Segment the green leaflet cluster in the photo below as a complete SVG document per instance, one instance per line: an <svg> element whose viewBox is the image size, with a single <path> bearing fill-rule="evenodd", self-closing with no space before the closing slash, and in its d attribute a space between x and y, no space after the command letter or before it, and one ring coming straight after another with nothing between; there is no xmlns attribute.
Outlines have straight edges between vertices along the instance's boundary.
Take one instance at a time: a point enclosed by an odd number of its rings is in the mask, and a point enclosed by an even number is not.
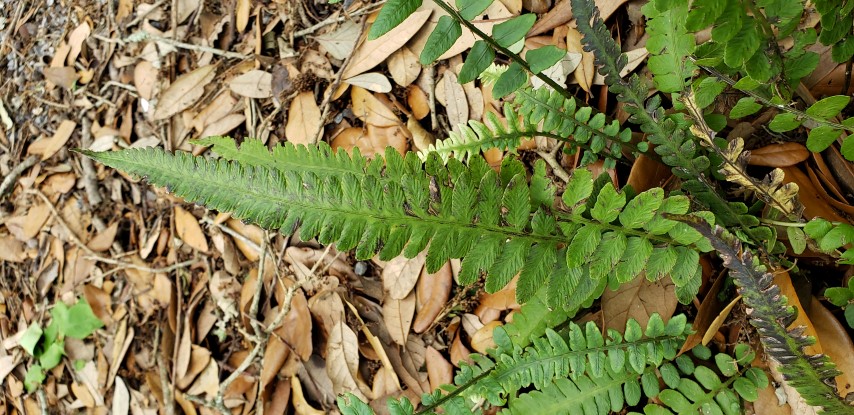
<svg viewBox="0 0 854 415"><path fill-rule="evenodd" d="M838 263L850 265L854 264L854 250L845 249L844 246L854 241L854 226L843 223L833 223L821 218L813 218L803 229L804 234L814 241L818 251L829 254L838 258ZM795 228L791 228L790 235L795 234L794 238L790 237L790 239L803 240L803 235L797 235L799 229ZM793 243L793 249L797 247ZM805 241L801 243L805 246ZM842 250L841 254L838 250Z"/></svg>
<svg viewBox="0 0 854 415"><path fill-rule="evenodd" d="M592 321L582 326L570 322L560 333L547 329L542 336L532 338L528 346L520 347L499 327L494 334L497 347L486 356L474 355L475 365L462 365L455 378L455 384L441 387L447 394L437 391L423 396L422 404L426 407L417 414L431 414L438 408L451 415L473 414L471 408L484 401L491 405L506 408L502 413L513 414L607 414L621 411L627 406L638 406L643 398L658 398L664 405L647 404L644 408L646 414L671 414L669 408L678 413L696 413L701 409L709 413L740 414L741 398L756 400L757 389L768 385L762 370L744 367L754 356L748 345L741 345L736 348L736 358L721 353L714 357L718 372L703 365L696 365L688 355L677 356L677 352L690 330L684 315L675 316L666 323L655 313L644 330L635 320L629 320L623 334L609 329L605 337ZM368 415L373 413L365 403L350 395L339 399L339 406L344 414ZM409 415L415 413L411 402L390 400L388 406L390 414ZM711 350L701 346L692 351L696 357L703 360L711 359Z"/></svg>
<svg viewBox="0 0 854 415"><path fill-rule="evenodd" d="M804 335L804 327L787 328L795 321L795 310L786 303L785 297L781 296L779 287L773 284L773 277L749 250L742 251L740 242L722 228L713 229L706 224L689 217L680 218L702 233L712 244L723 261L739 290L747 307L750 322L757 330L766 353L780 364L779 369L786 379L788 384L795 388L808 404L822 407L824 412L834 414L854 414L854 408L837 395L835 377L840 373L826 355L809 355L804 351L804 347L814 344L815 338Z"/></svg>
<svg viewBox="0 0 854 415"><path fill-rule="evenodd" d="M588 164L595 161L602 155L606 156L605 167L614 167L616 159L622 157L622 146L627 145L639 150L630 144L631 130L627 128L621 129L617 119L607 123L603 113L594 113L591 107L579 107L574 98L567 98L556 91L544 88L523 87L515 91L513 100L504 104L504 117L507 121L506 126L491 112L485 113L486 123L470 120L467 126L460 126L460 132L451 132L448 139L442 140L419 153L423 161L430 152L436 151L444 160L451 156L460 160L466 160L473 155L492 148L515 150L524 138L542 136L568 142L585 150L581 163ZM483 73L482 79L493 84L499 80L507 67L495 67ZM643 144L641 150L647 150Z"/></svg>
<svg viewBox="0 0 854 415"><path fill-rule="evenodd" d="M854 11L854 2L839 0L818 0L813 3L821 16L822 31L818 39L822 44L832 46L832 58L834 62L841 63L850 60L854 54Z"/></svg>
<svg viewBox="0 0 854 415"><path fill-rule="evenodd" d="M403 157L389 148L384 157L368 161L357 152L351 157L343 152L333 152L325 145L305 149L286 144L267 152L256 140L239 147L225 138L214 138L202 141L232 160L213 160L182 153L171 154L154 148L85 154L101 162L170 189L175 194L213 209L233 212L236 217L291 234L298 226L302 237L335 244L342 250L354 249L359 260L377 255L388 260L402 253L410 258L427 250L426 269L433 273L451 258L463 258L459 279L464 284L472 283L486 272L486 290L497 291L520 272L517 294L520 302L525 302L542 286L549 286L550 304L570 307L599 295L607 284L615 287L646 271L647 278L656 279L669 274L675 282L683 302L689 301L700 285L699 250L710 250L699 233L683 224L663 218L662 213L687 214L690 204L685 196L664 197L662 189L651 189L630 200L609 182L593 180L588 170L576 170L559 206L542 161L537 163L530 185L523 164L508 157L497 173L479 156L471 157L467 165L452 158L445 164L433 153L424 163L412 152ZM430 244L436 238L444 243Z"/></svg>

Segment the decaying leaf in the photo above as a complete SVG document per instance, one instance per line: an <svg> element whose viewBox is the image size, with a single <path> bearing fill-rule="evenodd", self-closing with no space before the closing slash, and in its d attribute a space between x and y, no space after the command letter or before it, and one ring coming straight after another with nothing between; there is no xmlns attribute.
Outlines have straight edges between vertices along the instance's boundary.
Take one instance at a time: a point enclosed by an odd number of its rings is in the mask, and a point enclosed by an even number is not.
<svg viewBox="0 0 854 415"><path fill-rule="evenodd" d="M288 114L288 121L285 130L286 136L289 142L306 145L314 143L315 135L321 128L321 112L315 100L313 93L309 91L305 91L298 94L296 98L292 101Z"/></svg>
<svg viewBox="0 0 854 415"><path fill-rule="evenodd" d="M190 246L195 249L202 252L208 252L208 246L206 238L197 219L193 215L182 208L176 205L174 209L175 215L175 226L178 237Z"/></svg>
<svg viewBox="0 0 854 415"><path fill-rule="evenodd" d="M197 102L204 92L204 87L213 80L215 73L216 65L206 65L178 77L161 95L158 101L156 110L153 116L153 120L163 120L188 108Z"/></svg>

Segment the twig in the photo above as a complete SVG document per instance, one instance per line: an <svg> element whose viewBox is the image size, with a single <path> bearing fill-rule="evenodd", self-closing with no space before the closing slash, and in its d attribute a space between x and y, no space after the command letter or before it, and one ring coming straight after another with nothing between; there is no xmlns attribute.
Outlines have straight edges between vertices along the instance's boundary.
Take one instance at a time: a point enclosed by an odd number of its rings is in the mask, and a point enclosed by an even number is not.
<svg viewBox="0 0 854 415"><path fill-rule="evenodd" d="M101 203L102 199L98 191L98 187L94 165L90 157L81 156L81 164L83 171L83 178L84 186L90 206L95 207ZM84 148L89 148L91 144L91 122L88 117L84 116L82 123L82 129L81 146Z"/></svg>
<svg viewBox="0 0 854 415"><path fill-rule="evenodd" d="M0 199L2 199L7 193L11 191L19 176L25 171L37 163L40 158L34 155L25 159L18 165L13 168L0 184Z"/></svg>
<svg viewBox="0 0 854 415"><path fill-rule="evenodd" d="M118 266L125 268L129 268L151 273L168 273L177 269L186 267L196 262L196 260L190 260L178 263L162 268L153 268L139 265L102 256L90 248L75 234L54 205L47 196L39 190L35 189L26 190L26 194L34 194L40 197L46 204L57 221L64 229L73 243L89 255L84 258L96 261Z"/></svg>
<svg viewBox="0 0 854 415"><path fill-rule="evenodd" d="M206 217L202 219L202 223L203 223L215 226L225 233L230 235L233 237L238 239L244 243L248 246L252 248L257 252L261 253L261 247L252 240L228 227L217 223L211 219Z"/></svg>
<svg viewBox="0 0 854 415"><path fill-rule="evenodd" d="M155 360L158 364L159 368L159 376L161 385L161 389L163 397L163 405L167 415L174 415L174 410L171 386L169 380L166 366L163 361L162 351L159 350L161 331L159 324L156 328L154 348L159 351L155 355Z"/></svg>
<svg viewBox="0 0 854 415"><path fill-rule="evenodd" d="M134 26L139 23L149 14L155 10L166 2L166 0L159 0L154 3L151 6L147 11L141 14L136 17L129 23L124 27L130 27Z"/></svg>
<svg viewBox="0 0 854 415"><path fill-rule="evenodd" d="M565 182L569 182L569 175L560 164L557 158L557 154L559 153L563 143L557 143L551 151L547 152L538 150L537 153L552 169L554 174L558 177Z"/></svg>
<svg viewBox="0 0 854 415"><path fill-rule="evenodd" d="M336 79L328 90L329 92L325 95L322 103L321 104L321 116L318 130L315 134L314 143L318 143L322 141L323 137L325 120L329 113L329 109L331 100L336 91L339 87L342 81L343 75L352 58L353 54L348 54L342 65L338 70L336 75ZM365 29L364 21L360 30L359 36L360 38Z"/></svg>
<svg viewBox="0 0 854 415"><path fill-rule="evenodd" d="M149 40L166 44L177 48L201 52L205 53L209 53L231 59L240 59L244 60L252 58L254 56L224 50L206 46L187 43L160 36L152 35L146 32L139 31L123 39L108 38L100 35L94 34L90 36L103 42L114 43L118 43L122 45L129 43L136 43Z"/></svg>

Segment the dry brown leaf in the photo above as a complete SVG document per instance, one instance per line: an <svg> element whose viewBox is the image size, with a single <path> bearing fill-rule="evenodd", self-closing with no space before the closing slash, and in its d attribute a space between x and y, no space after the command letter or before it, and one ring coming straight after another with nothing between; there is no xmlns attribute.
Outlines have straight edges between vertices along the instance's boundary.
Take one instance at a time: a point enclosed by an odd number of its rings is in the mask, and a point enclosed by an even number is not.
<svg viewBox="0 0 854 415"><path fill-rule="evenodd" d="M338 322L344 320L344 306L339 294L332 290L327 290L314 295L308 302L310 310L315 322L319 325L324 335L324 338L328 338L334 325Z"/></svg>
<svg viewBox="0 0 854 415"><path fill-rule="evenodd" d="M568 27L566 42L567 42L567 51L571 53L581 53L581 61L573 74L580 87L590 94L590 88L592 85L595 74L594 57L592 52L584 51L582 43L583 35L574 27Z"/></svg>
<svg viewBox="0 0 854 415"><path fill-rule="evenodd" d="M823 353L822 339L817 336L816 330L801 303L788 271L779 269L768 269L774 276L773 282L780 288L780 294L786 296L788 300L788 305L797 309L796 318L790 327L804 326L806 329L804 335L816 337L815 344L805 347L804 351L809 354L816 354Z"/></svg>
<svg viewBox="0 0 854 415"><path fill-rule="evenodd" d="M344 82L357 87L363 88L370 91L382 93L386 93L392 91L392 86L387 77L379 72L368 72L348 78Z"/></svg>
<svg viewBox="0 0 854 415"><path fill-rule="evenodd" d="M264 404L266 405L264 411L265 414L276 415L285 415L290 400L291 392L290 380L283 378L276 381L276 386L273 392L270 396L270 400Z"/></svg>
<svg viewBox="0 0 854 415"><path fill-rule="evenodd" d="M261 369L260 380L262 389L275 380L279 371L285 363L290 353L290 348L278 336L270 336L264 352L263 359L264 364ZM304 336L310 337L307 332Z"/></svg>
<svg viewBox="0 0 854 415"><path fill-rule="evenodd" d="M51 213L46 204L39 204L31 207L26 215L14 217L6 221L5 226L13 236L20 241L26 242L35 237L40 231L49 218Z"/></svg>
<svg viewBox="0 0 854 415"><path fill-rule="evenodd" d="M802 162L808 158L810 153L803 144L792 142L777 144L773 144L757 149L751 151L748 164L755 165L773 167L781 167L792 166Z"/></svg>
<svg viewBox="0 0 854 415"><path fill-rule="evenodd" d="M425 354L428 377L430 383L431 389L435 390L440 386L446 384L451 384L453 381L453 366L446 360L442 354L431 346L428 346Z"/></svg>
<svg viewBox="0 0 854 415"><path fill-rule="evenodd" d="M73 121L67 120L63 120L54 133L52 137L48 138L43 137L31 144L28 148L28 154L34 154L41 155L41 160L46 160L52 156L63 147L71 136L75 129L77 124Z"/></svg>
<svg viewBox="0 0 854 415"><path fill-rule="evenodd" d="M813 185L808 176L795 166L781 167L785 174L784 183L790 183L792 182L797 184L799 188L798 199L804 206L804 215L806 219L811 219L815 217L821 217L827 220L848 223L848 221L837 213L827 202L823 197L824 191L818 189Z"/></svg>
<svg viewBox="0 0 854 415"><path fill-rule="evenodd" d="M499 0L507 9L512 15L517 16L521 13L522 7L522 0Z"/></svg>
<svg viewBox="0 0 854 415"><path fill-rule="evenodd" d="M372 125L368 125L365 129L357 127L350 127L340 132L333 140L331 144L332 149L335 150L342 148L350 153L354 147L358 147L362 155L370 158L377 154L383 154L385 148L390 146L395 148L400 154L404 154L408 148L407 141L407 131L404 127L397 125L390 127L376 127Z"/></svg>
<svg viewBox="0 0 854 415"><path fill-rule="evenodd" d="M471 338L471 346L477 353L485 354L488 350L496 347L493 337L493 330L502 325L501 321L493 321L486 324L477 331Z"/></svg>
<svg viewBox="0 0 854 415"><path fill-rule="evenodd" d="M115 238L118 228L118 222L115 222L91 239L87 244L88 247L94 251L101 252L108 250L111 246Z"/></svg>
<svg viewBox="0 0 854 415"><path fill-rule="evenodd" d="M242 114L240 101L228 92L224 91L218 95L194 117L191 123L194 129L199 132L205 129L208 125L212 124L233 113L238 111Z"/></svg>
<svg viewBox="0 0 854 415"><path fill-rule="evenodd" d="M352 20L346 20L338 29L331 33L321 35L314 38L333 58L343 60L352 54L359 37L361 27Z"/></svg>
<svg viewBox="0 0 854 415"><path fill-rule="evenodd" d="M232 79L229 83L230 90L236 94L244 97L255 98L268 98L272 96L272 75L268 72L256 69L247 72Z"/></svg>
<svg viewBox="0 0 854 415"><path fill-rule="evenodd" d="M84 297L95 315L100 320L109 327L113 321L112 317L113 313L112 308L112 299L110 295L101 288L89 284L85 284L82 289ZM0 252L2 252L2 248L0 248Z"/></svg>
<svg viewBox="0 0 854 415"><path fill-rule="evenodd" d="M405 345L413 320L415 310L416 300L414 292L410 292L404 299L399 300L392 298L386 298L383 304L383 317L387 330L394 341L400 345Z"/></svg>
<svg viewBox="0 0 854 415"><path fill-rule="evenodd" d="M423 252L413 258L409 259L401 255L389 261L382 270L381 276L384 289L388 294L391 299L395 299L402 300L408 296L417 283L426 259L426 252Z"/></svg>
<svg viewBox="0 0 854 415"><path fill-rule="evenodd" d="M413 53L408 47L403 46L389 57L387 61L389 71L393 79L398 85L406 87L410 85L417 78L421 71L421 66L419 62L418 56Z"/></svg>
<svg viewBox="0 0 854 415"><path fill-rule="evenodd" d="M459 83L456 75L451 71L446 71L444 76L440 84L444 92L444 105L447 111L448 121L454 130L458 130L460 124L466 124L469 119L469 112L468 103L464 89Z"/></svg>
<svg viewBox="0 0 854 415"><path fill-rule="evenodd" d="M198 376L187 392L187 394L199 396L200 395L204 395L208 399L214 398L217 394L219 386L219 371L217 363L215 359L210 359L208 364L202 372Z"/></svg>
<svg viewBox="0 0 854 415"><path fill-rule="evenodd" d="M415 321L413 324L413 330L417 333L422 333L430 327L447 303L449 298L453 282L453 277L450 263L446 263L441 269L434 274L427 274L426 268L418 282L416 291L418 308Z"/></svg>
<svg viewBox="0 0 854 415"><path fill-rule="evenodd" d="M252 0L237 0L235 8L235 20L236 28L238 32L244 32L248 24L250 14L252 5Z"/></svg>
<svg viewBox="0 0 854 415"><path fill-rule="evenodd" d="M629 185L638 192L645 191L655 187L661 187L672 175L671 169L667 166L642 154L641 153L633 164L626 184Z"/></svg>
<svg viewBox="0 0 854 415"><path fill-rule="evenodd" d="M91 33L91 28L88 21L84 21L77 26L68 36L68 44L70 48L65 64L73 66L82 50L82 45Z"/></svg>
<svg viewBox="0 0 854 415"><path fill-rule="evenodd" d="M323 411L316 409L309 404L305 398L299 378L295 376L290 378L291 384L291 389L294 407L296 414L301 415L324 415L327 414Z"/></svg>
<svg viewBox="0 0 854 415"><path fill-rule="evenodd" d="M292 102L288 112L288 121L285 130L286 136L288 141L294 144L302 144L306 145L314 143L315 135L321 128L321 113L319 108L311 91L305 91L298 94Z"/></svg>
<svg viewBox="0 0 854 415"><path fill-rule="evenodd" d="M326 371L332 382L333 390L336 395L349 392L364 400L368 400L360 389L356 379L359 363L358 340L357 335L342 321L338 321L333 328L327 343Z"/></svg>
<svg viewBox="0 0 854 415"><path fill-rule="evenodd" d="M175 215L175 226L178 237L193 248L201 252L208 253L208 243L196 217L176 204L174 211Z"/></svg>
<svg viewBox="0 0 854 415"><path fill-rule="evenodd" d="M215 65L207 65L180 76L161 94L155 111L153 117L154 120L162 120L170 117L188 108L197 102L204 92L205 86L212 81L215 75Z"/></svg>
<svg viewBox="0 0 854 415"><path fill-rule="evenodd" d="M65 66L60 67L48 67L43 69L42 72L45 78L50 82L64 89L71 89L80 78L80 76L73 67Z"/></svg>
<svg viewBox="0 0 854 415"><path fill-rule="evenodd" d="M429 147L435 143L435 137L431 134L413 117L409 117L407 120L406 127L412 135L412 141L414 149L426 151Z"/></svg>
<svg viewBox="0 0 854 415"><path fill-rule="evenodd" d="M291 302L291 308L285 317L282 323L275 331L276 335L280 336L293 350L303 361L307 360L311 355L313 348L310 334L312 331L312 320L307 300L300 289L294 295ZM277 298L282 302L284 298L284 292L280 285L279 285ZM285 280L287 285L294 284L288 280Z"/></svg>
<svg viewBox="0 0 854 415"><path fill-rule="evenodd" d="M191 352L189 356L189 363L181 377L177 380L176 385L180 389L185 389L192 384L199 374L208 367L211 359L211 353L206 348L193 344L191 347Z"/></svg>
<svg viewBox="0 0 854 415"><path fill-rule="evenodd" d="M230 114L208 125L201 132L198 136L203 137L226 135L236 128L243 124L245 120L244 114Z"/></svg>
<svg viewBox="0 0 854 415"><path fill-rule="evenodd" d="M678 302L675 293L675 287L669 276L651 283L642 273L629 283L623 284L615 291L608 289L603 293L601 301L605 327L620 331L625 330L626 324L629 318L635 319L642 327L646 327L651 314L658 313L666 323L675 311Z"/></svg>
<svg viewBox="0 0 854 415"><path fill-rule="evenodd" d="M808 415L803 413L799 414L794 413L791 407L785 402L781 403L776 393L777 390L773 382L769 382L767 387L759 390L759 398L754 402L752 404L754 415Z"/></svg>
<svg viewBox="0 0 854 415"><path fill-rule="evenodd" d="M414 117L418 120L420 120L427 116L430 112L428 98L425 92L421 88L416 85L410 85L407 89L406 97L408 105Z"/></svg>
<svg viewBox="0 0 854 415"><path fill-rule="evenodd" d="M372 387L373 398L375 399L396 393L400 391L399 381L393 371L383 366L378 369L374 375Z"/></svg>
<svg viewBox="0 0 854 415"><path fill-rule="evenodd" d="M18 240L11 236L2 236L0 239L0 261L17 262L22 262L26 257L23 247L23 242Z"/></svg>
<svg viewBox="0 0 854 415"><path fill-rule="evenodd" d="M533 36L545 33L555 28L568 22L573 18L570 0L556 0L556 3L552 9L537 21L537 22L529 32L527 36ZM601 18L606 21L626 0L595 0L595 3L600 12Z"/></svg>
<svg viewBox="0 0 854 415"><path fill-rule="evenodd" d="M810 320L813 324L818 337L821 341L823 351L833 362L842 373L836 377L836 381L839 395L845 397L854 390L854 344L849 336L847 328L813 295L810 305Z"/></svg>
<svg viewBox="0 0 854 415"><path fill-rule="evenodd" d="M367 124L379 127L392 127L400 124L400 120L395 113L372 94L363 88L359 87L353 87L351 93L352 108L354 115Z"/></svg>
<svg viewBox="0 0 854 415"><path fill-rule="evenodd" d="M458 331L451 345L450 350L450 361L454 366L459 367L461 361L471 364L472 362L471 357L470 359L471 352L462 342L460 335Z"/></svg>
<svg viewBox="0 0 854 415"><path fill-rule="evenodd" d="M415 35L428 19L431 13L429 10L421 10L412 14L399 25L384 35L374 40L365 41L356 48L350 59L350 61L341 78L346 79L365 72L383 62L393 53L405 44Z"/></svg>

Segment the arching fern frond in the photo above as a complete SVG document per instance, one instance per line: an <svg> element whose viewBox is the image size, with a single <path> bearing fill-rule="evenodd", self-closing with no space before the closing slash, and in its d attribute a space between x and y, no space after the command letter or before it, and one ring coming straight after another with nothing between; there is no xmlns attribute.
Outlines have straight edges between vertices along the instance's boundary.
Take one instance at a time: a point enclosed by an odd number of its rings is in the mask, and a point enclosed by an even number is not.
<svg viewBox="0 0 854 415"><path fill-rule="evenodd" d="M481 157L472 157L467 165L453 159L444 164L432 154L423 165L414 154L404 158L391 149L369 162L356 153L352 158L342 151L333 154L327 147L300 148L287 144L266 155L252 143L247 150L217 143L235 161L214 160L183 153L172 154L153 148L86 154L103 163L168 188L177 195L271 229L292 233L299 225L301 237L335 244L342 250L356 249L356 257L363 260L378 253L385 260L401 254L412 257L425 250L427 271L434 272L451 258L464 258L459 276L462 283L472 283L485 271L487 291L495 291L505 286L516 273L521 273L516 293L521 303L527 301L542 285L549 285L552 304L567 305L567 301L585 302L607 283L616 286L632 279L645 269L650 279L670 272L678 288L692 294L699 286L699 250L709 250L701 236L688 226L663 218L660 213L685 214L688 210L688 199L681 196L664 198L662 189L649 190L629 201L609 183L595 189L588 170L577 170L562 198L568 209L555 204L554 189L549 185L541 160L530 185L523 164L508 157L497 174Z"/></svg>

